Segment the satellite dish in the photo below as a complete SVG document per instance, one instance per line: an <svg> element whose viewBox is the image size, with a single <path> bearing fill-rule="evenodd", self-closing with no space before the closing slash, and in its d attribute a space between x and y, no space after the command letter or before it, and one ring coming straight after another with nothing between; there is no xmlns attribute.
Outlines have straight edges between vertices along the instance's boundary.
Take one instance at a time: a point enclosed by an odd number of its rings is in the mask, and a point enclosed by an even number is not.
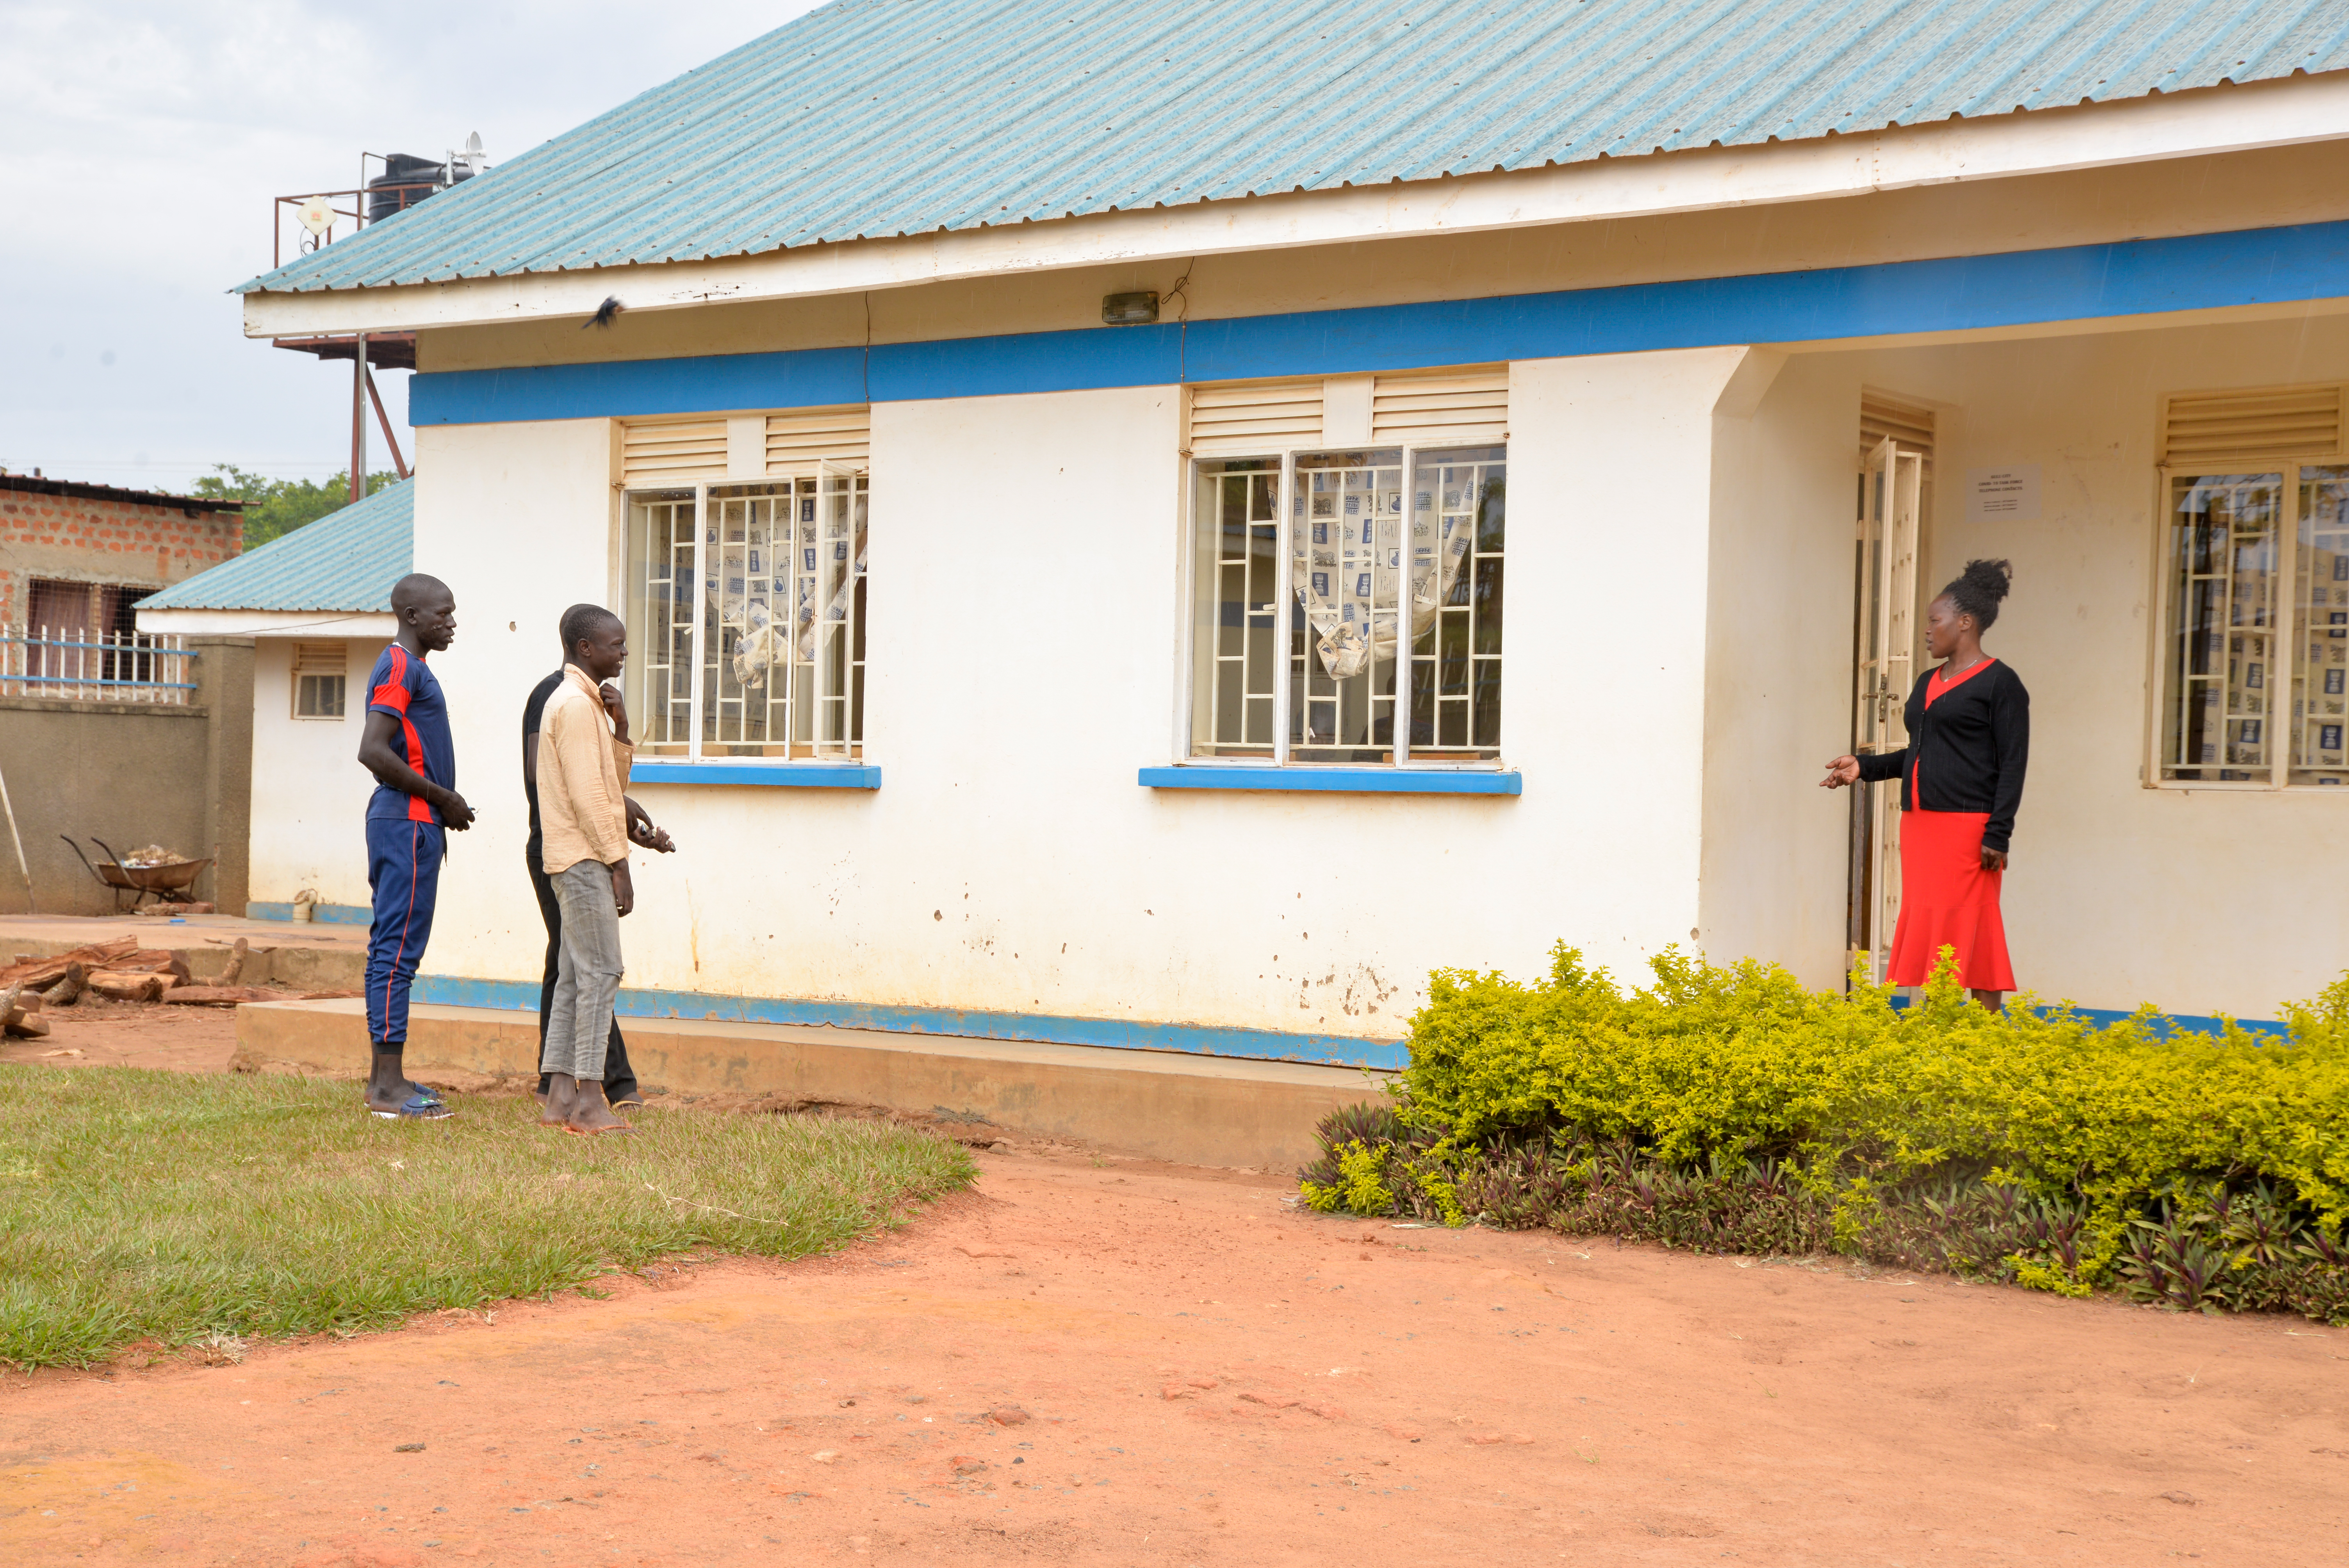
<svg viewBox="0 0 2349 1568"><path fill-rule="evenodd" d="M463 160L475 174L482 171L486 165L486 156L479 131L470 133L461 156Z"/></svg>
<svg viewBox="0 0 2349 1568"><path fill-rule="evenodd" d="M334 224L336 215L328 199L320 195L313 195L305 200L297 210L297 219L307 232L315 237L323 238Z"/></svg>

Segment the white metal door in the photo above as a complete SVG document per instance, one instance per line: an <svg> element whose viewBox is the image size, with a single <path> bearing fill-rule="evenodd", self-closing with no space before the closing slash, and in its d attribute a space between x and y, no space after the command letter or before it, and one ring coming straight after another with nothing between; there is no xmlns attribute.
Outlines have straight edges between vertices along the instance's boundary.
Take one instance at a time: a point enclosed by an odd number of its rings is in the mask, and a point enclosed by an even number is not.
<svg viewBox="0 0 2349 1568"><path fill-rule="evenodd" d="M1863 568L1859 650L1856 696L1856 749L1863 753L1897 750L1907 744L1903 710L1915 674L1918 557L1923 459L1888 438L1878 444L1867 459L1860 522ZM1872 791L1867 843L1868 931L1872 973L1882 983L1899 907L1899 785L1889 780Z"/></svg>

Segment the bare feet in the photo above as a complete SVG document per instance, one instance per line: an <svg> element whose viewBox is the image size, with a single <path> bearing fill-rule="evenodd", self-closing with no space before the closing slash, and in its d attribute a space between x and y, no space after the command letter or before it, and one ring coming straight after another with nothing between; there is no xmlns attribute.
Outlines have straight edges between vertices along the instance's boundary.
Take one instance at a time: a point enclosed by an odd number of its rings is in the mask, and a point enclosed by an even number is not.
<svg viewBox="0 0 2349 1568"><path fill-rule="evenodd" d="M557 1082L569 1082L574 1090L566 1107L567 1114L564 1125L567 1130L585 1135L634 1131L632 1128L615 1114L606 1100L602 1083L598 1080L580 1080L558 1078Z"/></svg>
<svg viewBox="0 0 2349 1568"><path fill-rule="evenodd" d="M577 1086L571 1075L555 1073L549 1075L549 1089L543 1100L539 1126L559 1128L565 1126L567 1115L576 1094Z"/></svg>

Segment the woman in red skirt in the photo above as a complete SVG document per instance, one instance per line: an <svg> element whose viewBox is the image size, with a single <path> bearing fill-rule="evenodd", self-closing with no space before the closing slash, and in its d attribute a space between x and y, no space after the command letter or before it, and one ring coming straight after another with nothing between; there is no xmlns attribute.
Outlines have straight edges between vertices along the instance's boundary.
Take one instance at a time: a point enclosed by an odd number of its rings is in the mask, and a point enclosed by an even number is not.
<svg viewBox="0 0 2349 1568"><path fill-rule="evenodd" d="M2010 667L1982 652L1981 639L1996 619L2012 578L2008 562L1975 560L1928 607L1925 627L1928 654L1940 664L1919 679L1904 711L1909 743L1901 749L1830 761L1823 788L1900 778L1900 901L1886 984L1920 986L1927 982L1944 945L1954 949L1959 978L1982 1006L1998 1012L2004 994L2015 988L2001 917L2000 889L2026 769L2029 733L2028 691Z"/></svg>

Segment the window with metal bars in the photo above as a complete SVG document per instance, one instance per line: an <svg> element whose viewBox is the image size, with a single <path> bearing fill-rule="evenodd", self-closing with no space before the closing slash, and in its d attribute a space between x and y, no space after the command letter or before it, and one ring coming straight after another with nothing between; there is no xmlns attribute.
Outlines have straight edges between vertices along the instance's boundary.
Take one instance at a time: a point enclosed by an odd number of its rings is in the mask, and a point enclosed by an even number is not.
<svg viewBox="0 0 2349 1568"><path fill-rule="evenodd" d="M627 685L638 755L696 759L849 760L863 757L868 477L822 462L813 475L747 483L698 485L634 493L627 496L626 612L631 650Z"/></svg>
<svg viewBox="0 0 2349 1568"><path fill-rule="evenodd" d="M2349 785L2349 485L2338 387L2325 387L2178 396L2168 399L2164 427L2164 533L2158 673L2160 707L2154 779L2161 783L2272 788Z"/></svg>
<svg viewBox="0 0 2349 1568"><path fill-rule="evenodd" d="M293 651L293 717L342 719L346 715L347 653L342 641L297 641Z"/></svg>
<svg viewBox="0 0 2349 1568"><path fill-rule="evenodd" d="M1400 446L1206 458L1194 461L1191 756L1283 764L1489 766L1500 758L1506 447L1495 444L1419 449Z"/></svg>

